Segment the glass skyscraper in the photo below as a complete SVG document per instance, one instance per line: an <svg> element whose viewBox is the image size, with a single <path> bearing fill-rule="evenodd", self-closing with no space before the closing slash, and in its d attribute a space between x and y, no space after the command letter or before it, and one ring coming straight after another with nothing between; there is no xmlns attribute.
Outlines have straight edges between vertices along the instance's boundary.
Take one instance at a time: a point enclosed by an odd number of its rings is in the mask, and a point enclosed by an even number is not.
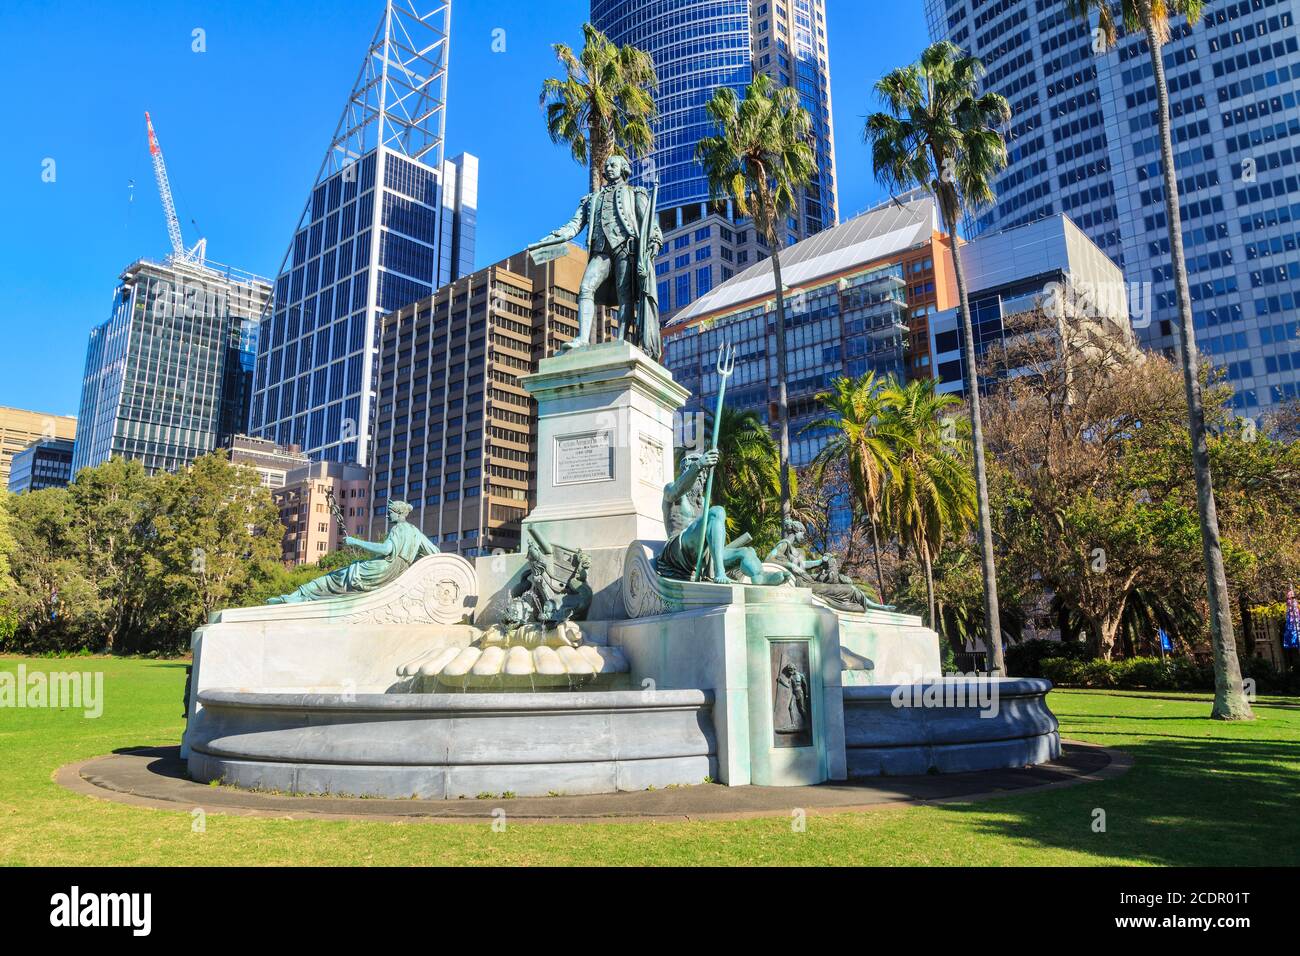
<svg viewBox="0 0 1300 956"><path fill-rule="evenodd" d="M1212 0L1195 28L1176 18L1164 53L1179 179L1185 248L1198 346L1234 386L1239 413L1253 416L1295 396L1300 385L1300 178L1294 171L1300 155L1300 48L1296 28L1297 0ZM996 179L997 203L966 224L973 236L1065 213L1125 270L1132 323L1144 345L1173 355L1178 346L1177 307L1171 274L1149 53L1141 35L1124 37L1114 51L1094 54L1091 25L1070 17L1063 0L924 0L931 36L949 38L985 61L985 86L1005 95L1013 108L1009 167Z"/></svg>
<svg viewBox="0 0 1300 956"><path fill-rule="evenodd" d="M661 315L666 319L767 254L767 241L746 221L738 221L729 204L711 204L708 180L694 157L698 140L714 132L704 109L718 87L730 87L740 95L756 73L765 73L781 86L794 87L812 118L817 156L817 179L802 193L782 235L790 244L838 223L829 73L823 0L591 0L591 22L618 45L633 44L651 55L658 75L656 150L634 164L634 177L659 180L659 209L666 242L656 268Z"/></svg>
<svg viewBox="0 0 1300 956"><path fill-rule="evenodd" d="M442 156L450 2L387 3L360 76L347 105L276 280L259 347L249 432L285 444L298 444L314 459L368 464L381 317L436 290L472 268L476 222L478 159L466 154L444 162Z"/></svg>
<svg viewBox="0 0 1300 956"><path fill-rule="evenodd" d="M115 290L112 316L90 333L71 474L118 456L141 461L148 472L173 471L220 447L227 438L243 431L248 412L259 318L270 296L270 286L265 280L210 264L203 266L174 260L166 263L138 260L123 273Z"/></svg>

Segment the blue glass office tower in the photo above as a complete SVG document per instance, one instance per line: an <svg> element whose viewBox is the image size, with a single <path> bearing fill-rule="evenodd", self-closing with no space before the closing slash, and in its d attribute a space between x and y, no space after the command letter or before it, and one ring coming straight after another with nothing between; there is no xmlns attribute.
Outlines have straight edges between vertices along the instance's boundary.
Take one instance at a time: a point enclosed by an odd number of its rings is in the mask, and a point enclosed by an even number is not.
<svg viewBox="0 0 1300 956"><path fill-rule="evenodd" d="M653 58L659 82L657 105L661 116L655 128L657 148L652 155L660 184L660 210L674 210L686 204L701 204L709 199L708 183L694 158L695 143L712 131L704 109L716 88L730 87L740 94L752 78L748 0L592 0L590 21L616 44L638 46ZM645 164L636 163L636 174L641 175Z"/></svg>
<svg viewBox="0 0 1300 956"><path fill-rule="evenodd" d="M442 158L450 2L387 2L378 28L276 280L273 303L264 322L259 346L249 432L285 444L298 444L314 459L368 464L381 317L472 271L476 220L478 164L468 153L445 162Z"/></svg>
<svg viewBox="0 0 1300 956"><path fill-rule="evenodd" d="M767 254L767 243L747 221L739 221L728 204L712 205L707 179L693 157L699 140L713 132L704 107L719 87L729 87L741 94L756 72L767 73L778 85L795 87L814 122L818 177L803 193L784 230L784 240L790 244L838 223L829 74L823 0L591 0L591 22L618 45L633 44L651 55L658 75L656 150L634 166L637 178L652 173L660 183L659 205L666 244L656 268L661 314L666 319Z"/></svg>
<svg viewBox="0 0 1300 956"><path fill-rule="evenodd" d="M1300 178L1294 170L1300 155L1300 44L1296 29L1297 0L1211 0L1196 28L1177 19L1164 53L1180 187L1184 236L1198 346L1234 385L1239 413L1254 416L1296 396L1300 384ZM1178 344L1149 54L1142 36L1126 36L1112 52L1093 54L1091 26L1070 17L1063 0L924 0L931 36L948 38L985 60L986 86L1007 96L1013 110L1010 166L997 179L998 203L967 224L973 235L1065 213L1125 270L1133 326L1146 346L1173 355Z"/></svg>

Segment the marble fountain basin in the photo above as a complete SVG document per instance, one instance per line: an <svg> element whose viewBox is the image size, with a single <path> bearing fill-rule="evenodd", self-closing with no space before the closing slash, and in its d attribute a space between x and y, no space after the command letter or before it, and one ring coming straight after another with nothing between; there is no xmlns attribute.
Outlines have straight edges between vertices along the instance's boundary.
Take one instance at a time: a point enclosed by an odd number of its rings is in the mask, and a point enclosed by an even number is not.
<svg viewBox="0 0 1300 956"><path fill-rule="evenodd" d="M284 688L254 691L211 689L198 692L204 716L190 740L189 769L193 779L259 790L302 794L434 799L476 798L485 794L529 796L602 793L700 783L717 776L717 746L712 715L714 696L711 691L597 691L493 693L355 693Z"/></svg>

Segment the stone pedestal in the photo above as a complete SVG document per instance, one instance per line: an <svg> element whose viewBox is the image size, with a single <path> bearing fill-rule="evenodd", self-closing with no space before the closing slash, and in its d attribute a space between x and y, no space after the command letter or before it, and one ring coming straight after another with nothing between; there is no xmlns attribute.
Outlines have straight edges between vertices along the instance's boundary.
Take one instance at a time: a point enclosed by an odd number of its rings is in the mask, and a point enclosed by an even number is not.
<svg viewBox="0 0 1300 956"><path fill-rule="evenodd" d="M538 404L537 508L524 520L524 528L536 527L547 539L569 548L591 549L621 545L636 540L663 541L662 495L664 486L672 480L674 416L687 400L689 392L673 381L670 373L628 342L612 342L573 351L540 361L538 372L521 379Z"/></svg>

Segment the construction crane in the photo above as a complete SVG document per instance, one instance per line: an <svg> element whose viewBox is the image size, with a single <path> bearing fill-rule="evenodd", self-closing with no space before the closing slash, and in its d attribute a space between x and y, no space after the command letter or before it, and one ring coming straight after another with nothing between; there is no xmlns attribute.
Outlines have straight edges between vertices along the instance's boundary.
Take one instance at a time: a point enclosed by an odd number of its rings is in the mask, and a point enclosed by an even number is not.
<svg viewBox="0 0 1300 956"><path fill-rule="evenodd" d="M145 112L150 152L156 179L165 214L172 252L169 258L175 261L182 261L202 266L206 257L206 239L201 237L194 247L187 251L184 246L181 229L176 211L163 156L149 113Z"/></svg>

